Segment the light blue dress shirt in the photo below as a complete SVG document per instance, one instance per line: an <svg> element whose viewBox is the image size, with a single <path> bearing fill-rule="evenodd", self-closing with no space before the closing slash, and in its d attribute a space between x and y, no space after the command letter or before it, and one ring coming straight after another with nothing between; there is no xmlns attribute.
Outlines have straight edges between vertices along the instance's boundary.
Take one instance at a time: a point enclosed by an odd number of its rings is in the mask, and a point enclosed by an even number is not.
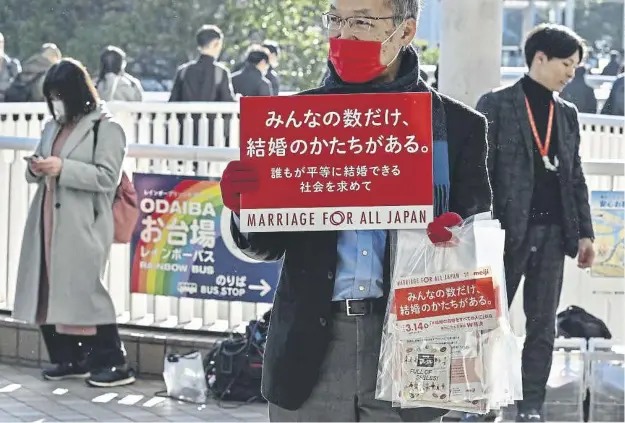
<svg viewBox="0 0 625 423"><path fill-rule="evenodd" d="M337 301L349 299L371 299L383 297L383 263L386 245L387 232L382 230L357 231L339 231L338 236L337 249L338 257L333 296L333 301ZM235 223L239 228L240 222L238 216L233 214Z"/></svg>
<svg viewBox="0 0 625 423"><path fill-rule="evenodd" d="M352 299L368 299L379 298L383 296L383 263L386 245L387 232L383 230L369 230L363 231L357 230L355 231L340 231L338 235L337 251L338 258L333 297L333 301Z"/></svg>

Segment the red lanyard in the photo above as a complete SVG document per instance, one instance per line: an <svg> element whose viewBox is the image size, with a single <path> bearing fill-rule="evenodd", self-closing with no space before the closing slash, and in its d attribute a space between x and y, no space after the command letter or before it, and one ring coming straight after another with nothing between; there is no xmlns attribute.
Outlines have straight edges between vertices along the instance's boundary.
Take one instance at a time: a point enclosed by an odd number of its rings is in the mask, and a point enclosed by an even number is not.
<svg viewBox="0 0 625 423"><path fill-rule="evenodd" d="M548 157L552 131L553 120L554 110L554 106L553 102L550 102L548 121L547 129L546 138L544 143L542 142L538 133L533 115L527 97L525 97L525 102L530 123L531 128L535 139L535 142L540 153L543 158Z"/></svg>

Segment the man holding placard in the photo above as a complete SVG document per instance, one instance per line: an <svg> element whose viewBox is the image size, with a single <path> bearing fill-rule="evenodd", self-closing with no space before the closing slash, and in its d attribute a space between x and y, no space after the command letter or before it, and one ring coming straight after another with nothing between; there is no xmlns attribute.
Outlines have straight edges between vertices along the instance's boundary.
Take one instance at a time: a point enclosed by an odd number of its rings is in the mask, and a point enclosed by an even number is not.
<svg viewBox="0 0 625 423"><path fill-rule="evenodd" d="M224 172L221 184L224 204L234 212L231 228L237 246L249 257L264 261L285 259L275 298L264 361L262 392L269 402L270 421L438 421L447 410L428 408L394 410L389 402L375 400L376 383L382 328L389 290L394 229L427 229L433 243L444 243L452 237L447 227L459 224L462 219L491 209L491 193L486 167L486 125L483 116L456 101L432 91L419 76L418 57L411 44L416 32L420 6L420 0L335 0L322 18L330 43L328 75L323 86L291 97L257 97L241 99L241 161L232 161Z"/></svg>

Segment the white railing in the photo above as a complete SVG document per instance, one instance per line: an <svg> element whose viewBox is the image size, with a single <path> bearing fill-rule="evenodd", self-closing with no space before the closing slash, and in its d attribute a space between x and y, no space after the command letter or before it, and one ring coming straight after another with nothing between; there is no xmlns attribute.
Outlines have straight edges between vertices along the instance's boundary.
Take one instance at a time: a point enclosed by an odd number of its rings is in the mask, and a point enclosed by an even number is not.
<svg viewBox="0 0 625 423"><path fill-rule="evenodd" d="M111 103L110 108L126 130L129 146L129 154L124 166L127 172L147 172L176 174L220 176L226 163L238 157L239 132L238 103ZM40 135L43 119L47 112L45 104L0 104L0 309L12 310L17 268L23 229L30 200L34 194L34 187L25 183L24 174L26 163L22 158L33 149ZM120 322L154 326L221 331L233 328L265 311L269 305L211 300L180 299L142 294L129 294L129 247L116 245L112 249L110 263L105 282L118 312ZM625 152L623 132L623 119L581 114L582 136L582 155L591 190L621 189L625 187L622 169ZM193 113L199 115L197 128L198 148L189 148L193 143ZM567 280L585 278L576 268L567 265ZM184 129L181 141L179 115ZM580 298L576 304L584 306L586 299ZM608 168L614 170L607 176L602 174ZM196 170L193 166L194 161L199 162ZM209 138L213 146L209 148Z"/></svg>
<svg viewBox="0 0 625 423"><path fill-rule="evenodd" d="M193 145L193 125L192 114L200 115L198 126L198 142L200 146L208 146L209 132L215 146L238 146L239 121L238 117L239 103L211 103L111 102L109 108L121 122L126 132L129 142L141 144L152 144ZM622 140L624 121L622 117L591 114L579 114L582 133L582 147L581 156L587 159L615 159L625 157L625 149ZM48 117L48 111L45 103L0 103L0 136L39 138L43 119ZM183 131L184 137L179 144L179 132L180 124L189 129ZM221 132L226 129L228 143ZM183 118L179 123L179 117Z"/></svg>

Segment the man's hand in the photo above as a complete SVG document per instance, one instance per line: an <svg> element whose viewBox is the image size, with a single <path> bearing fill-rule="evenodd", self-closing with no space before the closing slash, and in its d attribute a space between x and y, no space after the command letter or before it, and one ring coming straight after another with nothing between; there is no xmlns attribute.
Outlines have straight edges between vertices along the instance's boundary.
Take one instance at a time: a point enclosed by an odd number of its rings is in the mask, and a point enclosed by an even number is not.
<svg viewBox="0 0 625 423"><path fill-rule="evenodd" d="M224 205L236 214L240 215L240 195L243 193L256 191L259 186L259 179L256 171L254 167L246 163L239 161L232 161L227 166L223 173L220 184L222 197Z"/></svg>
<svg viewBox="0 0 625 423"><path fill-rule="evenodd" d="M442 247L452 246L456 244L452 239L453 235L449 228L460 225L462 223L462 219L458 214L449 212L441 215L428 224L427 231L428 236L432 243L438 246L444 246Z"/></svg>
<svg viewBox="0 0 625 423"><path fill-rule="evenodd" d="M33 161L31 165L31 169L35 172L41 173L50 176L57 176L61 173L63 162L59 157L52 156L41 160Z"/></svg>
<svg viewBox="0 0 625 423"><path fill-rule="evenodd" d="M578 267L583 269L590 268L594 261L595 255L593 243L591 239L587 238L583 238L579 240L578 253Z"/></svg>

